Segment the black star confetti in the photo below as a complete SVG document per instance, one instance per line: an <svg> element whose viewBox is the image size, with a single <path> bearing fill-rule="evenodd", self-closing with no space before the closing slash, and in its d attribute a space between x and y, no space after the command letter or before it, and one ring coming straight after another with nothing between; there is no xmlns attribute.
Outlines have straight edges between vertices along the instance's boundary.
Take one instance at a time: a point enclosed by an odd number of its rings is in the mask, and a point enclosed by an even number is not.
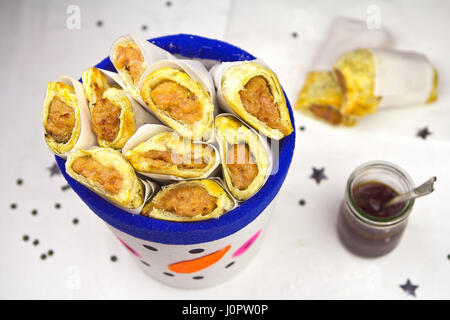
<svg viewBox="0 0 450 320"><path fill-rule="evenodd" d="M315 180L317 184L321 184L320 183L323 179L327 179L326 175L324 174L325 168L317 169L313 167L313 172L311 176L309 177Z"/></svg>
<svg viewBox="0 0 450 320"><path fill-rule="evenodd" d="M429 131L428 127L424 127L426 128L421 129L417 132L416 136L420 137L425 140L428 136L432 134L433 133Z"/></svg>
<svg viewBox="0 0 450 320"><path fill-rule="evenodd" d="M420 286L416 285L413 285L410 281L408 278L407 281L405 284L399 286L409 295L413 295L412 296L416 297L415 290Z"/></svg>
<svg viewBox="0 0 450 320"><path fill-rule="evenodd" d="M54 175L61 175L61 173L56 163L54 163L51 167L47 167L47 168L50 172L50 177L52 177Z"/></svg>

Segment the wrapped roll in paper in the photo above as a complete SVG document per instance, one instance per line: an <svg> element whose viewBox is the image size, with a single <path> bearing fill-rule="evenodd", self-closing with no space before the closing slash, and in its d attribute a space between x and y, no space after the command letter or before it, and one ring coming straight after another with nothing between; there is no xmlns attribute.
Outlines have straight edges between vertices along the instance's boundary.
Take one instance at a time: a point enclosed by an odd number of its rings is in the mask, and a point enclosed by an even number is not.
<svg viewBox="0 0 450 320"><path fill-rule="evenodd" d="M123 148L122 153L128 160L136 171L157 181L164 182L168 180L197 179L207 178L213 173L220 163L220 158L218 150L212 145L202 142L193 142L185 138L166 126L154 124L149 124L141 127Z"/></svg>
<svg viewBox="0 0 450 320"><path fill-rule="evenodd" d="M326 122L333 125L338 125L342 124L350 127L356 123L355 117L343 114L341 111L342 103L342 92L340 87L337 82L336 78L331 71L312 71L307 74L305 82L301 90L295 107L306 114Z"/></svg>
<svg viewBox="0 0 450 320"><path fill-rule="evenodd" d="M276 74L267 67L259 60L252 61L226 62L214 66L211 71L217 90L217 96L222 108L226 111L236 114L261 133L271 138L280 139L290 134L293 130L284 95Z"/></svg>
<svg viewBox="0 0 450 320"><path fill-rule="evenodd" d="M92 128L96 135L100 147L110 147L116 149L121 149L134 133L138 127L145 123L154 123L158 121L136 101L122 89L118 88L118 85L111 76L103 71L96 68L91 68L82 73L83 84L89 104L91 115Z"/></svg>
<svg viewBox="0 0 450 320"><path fill-rule="evenodd" d="M141 98L150 110L162 121L186 138L197 141L211 141L213 138L213 125L215 109L214 102L215 97L213 82L207 70L199 61L185 60L163 60L154 64L147 69L143 77L141 84Z"/></svg>
<svg viewBox="0 0 450 320"><path fill-rule="evenodd" d="M148 66L162 59L168 59L173 57L170 53L132 34L119 37L113 44L110 51L110 59L123 81L127 91L131 93L133 97L137 98L140 96L139 89L139 85L141 78Z"/></svg>
<svg viewBox="0 0 450 320"><path fill-rule="evenodd" d="M196 221L214 218L217 218L235 207L235 202L218 182L210 179L202 179L200 180L187 180L174 183L163 187L142 210L143 215L159 219L175 221Z"/></svg>
<svg viewBox="0 0 450 320"><path fill-rule="evenodd" d="M90 149L77 151L69 154L66 163L66 172L73 178L105 199L125 210L132 213L139 213L150 193L154 191L155 185L150 185L137 177L133 168L123 156L117 151L110 148L105 148L95 147Z"/></svg>
<svg viewBox="0 0 450 320"><path fill-rule="evenodd" d="M62 76L58 82L49 82L43 108L43 122L45 139L47 144L52 151L59 156L65 158L69 152L91 147L96 144L96 139L91 127L90 113L88 107L83 87L78 81L66 76Z"/></svg>
<svg viewBox="0 0 450 320"><path fill-rule="evenodd" d="M406 106L431 102L437 99L438 74L426 56L417 53L384 49L356 49L340 56L334 66L334 71L343 92L343 105L341 110L344 114L360 116L376 112L379 108Z"/></svg>
<svg viewBox="0 0 450 320"><path fill-rule="evenodd" d="M238 200L242 201L251 197L263 186L270 174L271 166L271 156L266 142L253 130L248 127L236 117L230 114L221 114L216 117L215 122L216 138L219 144L222 166L223 176L227 186L232 195Z"/></svg>

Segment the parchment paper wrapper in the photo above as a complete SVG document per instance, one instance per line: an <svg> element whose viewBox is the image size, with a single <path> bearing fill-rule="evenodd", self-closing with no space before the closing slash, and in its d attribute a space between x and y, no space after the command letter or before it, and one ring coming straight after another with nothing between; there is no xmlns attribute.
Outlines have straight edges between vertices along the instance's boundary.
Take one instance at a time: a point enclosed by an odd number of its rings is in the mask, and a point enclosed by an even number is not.
<svg viewBox="0 0 450 320"><path fill-rule="evenodd" d="M231 179L226 171L225 165L227 156L225 152L226 150L226 146L229 142L224 143L219 137L219 134L216 133L217 143L219 144L221 159L222 167L222 171L224 178L224 182L221 182L226 185L230 193L235 198L240 202L246 201L248 199L260 190L267 180L271 174L273 167L273 154L268 142L267 137L261 135L254 129L247 124L237 116L233 114L229 113L221 113L215 118L217 119L221 117L232 117L252 132L259 141L263 148L267 157L268 166L263 181L257 189L251 190L251 193L247 194L239 191L240 195L234 193L232 190L233 187ZM252 150L254 146L250 145L252 141L245 141L249 146L249 150L253 156L257 156L255 160L257 165L262 161L257 157L263 157L265 154L259 154L257 155L253 154ZM235 141L239 143L243 141ZM260 170L260 166L258 166L259 171Z"/></svg>
<svg viewBox="0 0 450 320"><path fill-rule="evenodd" d="M97 145L97 140L95 135L91 128L91 117L85 94L84 89L81 83L74 79L70 77L65 75L61 75L57 81L64 83L73 87L75 92L78 107L79 111L80 121L80 133L78 138L76 142L72 148L68 151L60 154L55 152L49 148L51 151L60 157L66 159L68 154L71 152L77 151L82 149L86 149Z"/></svg>
<svg viewBox="0 0 450 320"><path fill-rule="evenodd" d="M157 70L165 67L169 67L183 71L192 79L203 87L208 93L214 106L213 113L211 117L212 124L210 134L206 134L202 140L195 137L190 137L175 129L180 134L188 138L192 138L193 141L204 141L208 143L214 142L214 117L218 112L217 104L215 103L216 99L214 84L210 74L203 64L200 61L183 59L174 59L172 60L161 60L149 66L144 73L139 84L139 91L142 87L146 76ZM165 123L169 126L174 127L160 116L151 110L156 117L164 123ZM141 97L137 100L145 106L146 104Z"/></svg>
<svg viewBox="0 0 450 320"><path fill-rule="evenodd" d="M140 88L129 81L128 77L116 67L114 56L115 58L114 51L116 46L124 40L132 41L137 44L144 58L144 70L149 66L154 63L160 60L167 59L177 59L172 54L165 50L133 34L129 34L120 37L115 40L110 50L110 59L113 64L118 72L127 91L135 98L140 98Z"/></svg>
<svg viewBox="0 0 450 320"><path fill-rule="evenodd" d="M408 106L425 103L428 99L432 91L434 83L434 68L426 56L419 53L387 49L372 48L371 51L373 55L375 63L375 78L374 95L381 97L379 108L396 107Z"/></svg>
<svg viewBox="0 0 450 320"><path fill-rule="evenodd" d="M369 47L388 48L394 46L394 40L392 34L384 26L376 25L368 26L368 21L363 21L341 17L337 17L333 21L330 26L327 34L312 60L309 70L318 71L324 71L331 70L337 58L342 54L348 51L363 47Z"/></svg>
<svg viewBox="0 0 450 320"><path fill-rule="evenodd" d="M145 190L144 195L144 199L143 203L139 208L133 209L123 207L119 206L118 205L113 203L113 204L130 213L135 214L140 214L142 210L142 209L148 201L159 189L159 185L155 182L149 180L141 179L140 179L142 182L144 186ZM112 202L105 198L108 202L112 203Z"/></svg>
<svg viewBox="0 0 450 320"><path fill-rule="evenodd" d="M172 175L161 174L136 171L140 174L150 178L162 184L171 183L175 181L188 180L195 180L207 178L211 176L217 175L218 171L219 171L220 157L219 151L215 145L204 142L199 141L197 142L192 142L195 144L199 144L206 145L214 149L215 157L215 161L213 166L206 172L202 175L198 177L192 178L183 178L178 176ZM126 158L126 153L137 146L141 143L146 141L152 137L160 133L165 132L173 132L174 130L166 126L157 124L148 124L139 128L123 148L122 151L123 156Z"/></svg>
<svg viewBox="0 0 450 320"><path fill-rule="evenodd" d="M234 196L229 189L227 185L221 177L216 177L212 176L214 177L210 177L207 179L217 182L224 190L233 201L234 202L234 206L229 211L233 210L234 209L239 206L240 202Z"/></svg>

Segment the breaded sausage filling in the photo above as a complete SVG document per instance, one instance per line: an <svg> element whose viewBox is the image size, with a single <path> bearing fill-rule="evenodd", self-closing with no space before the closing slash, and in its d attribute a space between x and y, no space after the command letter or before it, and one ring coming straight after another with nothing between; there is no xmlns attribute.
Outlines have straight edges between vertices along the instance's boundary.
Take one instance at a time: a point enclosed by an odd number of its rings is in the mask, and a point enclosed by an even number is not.
<svg viewBox="0 0 450 320"><path fill-rule="evenodd" d="M139 48L136 44L133 43L129 46L118 46L117 51L116 62L116 66L120 69L125 69L129 74L134 84L137 84L141 77L144 71L143 64L144 58Z"/></svg>
<svg viewBox="0 0 450 320"><path fill-rule="evenodd" d="M53 137L54 140L59 143L67 143L70 139L72 135L73 129L75 125L75 113L74 109L57 96L55 96L50 104L48 112L48 116L47 121L45 125L45 129L46 133Z"/></svg>
<svg viewBox="0 0 450 320"><path fill-rule="evenodd" d="M119 172L113 168L103 166L99 161L90 156L86 156L75 159L72 164L72 169L78 174L83 176L93 183L99 184L103 187L105 191L113 195L115 195L119 193L122 187L123 179Z"/></svg>
<svg viewBox="0 0 450 320"><path fill-rule="evenodd" d="M242 104L247 111L261 121L265 123L271 128L279 130L285 134L289 134L289 132L282 126L277 106L274 102L273 96L266 80L261 76L255 76L247 82L243 89L239 92Z"/></svg>
<svg viewBox="0 0 450 320"><path fill-rule="evenodd" d="M188 217L193 217L199 214L206 215L215 210L217 206L217 198L211 196L202 186L188 185L183 185L170 190L165 191L163 195L154 206L155 208L171 212L179 216Z"/></svg>
<svg viewBox="0 0 450 320"><path fill-rule="evenodd" d="M200 103L195 95L185 87L173 81L166 80L160 83L153 88L150 94L152 99L157 107L169 114L171 117L184 123L193 124L193 123L202 119L202 108Z"/></svg>
<svg viewBox="0 0 450 320"><path fill-rule="evenodd" d="M204 158L195 158L193 154L187 156L178 154L173 152L167 151L150 150L146 152L142 155L147 162L149 167L159 168L167 166L171 166L175 164L178 168L183 169L202 169L206 167L209 163L208 159Z"/></svg>
<svg viewBox="0 0 450 320"><path fill-rule="evenodd" d="M315 116L324 120L333 125L337 125L341 123L342 119L342 116L340 112L331 106L314 104L310 106L310 110Z"/></svg>
<svg viewBox="0 0 450 320"><path fill-rule="evenodd" d="M229 170L231 178L232 184L237 188L241 190L247 189L257 175L259 170L255 162L252 158L247 144L236 144L231 146L230 145L227 155L227 166Z"/></svg>
<svg viewBox="0 0 450 320"><path fill-rule="evenodd" d="M93 130L99 139L111 142L115 140L119 132L120 128L120 120L121 108L117 106L112 103L107 99L102 99L97 101L97 102L93 108L91 115L92 125Z"/></svg>

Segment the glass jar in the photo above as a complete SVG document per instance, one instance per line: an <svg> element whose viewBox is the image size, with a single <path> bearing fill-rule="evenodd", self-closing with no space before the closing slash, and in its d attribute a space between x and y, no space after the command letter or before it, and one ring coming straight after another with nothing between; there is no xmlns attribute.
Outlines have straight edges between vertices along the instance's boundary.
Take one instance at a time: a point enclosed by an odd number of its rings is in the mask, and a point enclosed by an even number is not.
<svg viewBox="0 0 450 320"><path fill-rule="evenodd" d="M392 250L398 245L406 225L414 204L414 200L408 201L401 211L390 217L386 218L380 218L369 215L364 212L357 206L353 197L353 191L356 186L369 182L380 182L390 187L400 194L407 192L414 188L414 183L409 175L399 167L389 162L381 161L374 161L363 164L354 170L348 179L344 199L341 206L337 224L338 233L341 241L350 251L358 255L366 257L378 257L386 254Z"/></svg>

